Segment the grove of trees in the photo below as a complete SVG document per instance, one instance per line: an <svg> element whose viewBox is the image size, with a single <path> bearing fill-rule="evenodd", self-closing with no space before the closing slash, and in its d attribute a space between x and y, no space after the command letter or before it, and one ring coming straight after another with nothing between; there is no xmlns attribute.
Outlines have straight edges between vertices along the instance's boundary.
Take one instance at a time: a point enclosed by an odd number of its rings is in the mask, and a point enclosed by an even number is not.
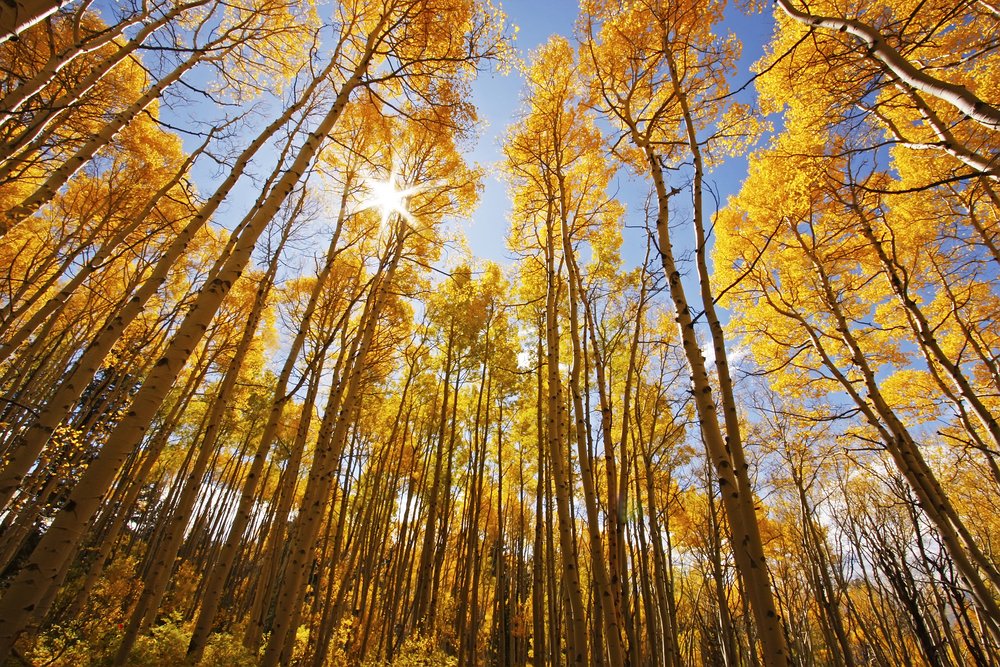
<svg viewBox="0 0 1000 667"><path fill-rule="evenodd" d="M860 667L1000 665L1000 8L986 0L895 0L877 3L775 0L772 37L752 71L740 70L739 16L763 8L706 0L581 0L574 30L520 55L505 11L491 0L121 0L9 0L0 14L0 665L328 665ZM520 109L507 128L498 165L476 165L467 156L482 126L470 92L478 74L517 71L524 80ZM474 258L454 221L473 216L487 169L501 174L509 195L508 264ZM732 157L748 160L737 194L721 202L714 170Z"/></svg>

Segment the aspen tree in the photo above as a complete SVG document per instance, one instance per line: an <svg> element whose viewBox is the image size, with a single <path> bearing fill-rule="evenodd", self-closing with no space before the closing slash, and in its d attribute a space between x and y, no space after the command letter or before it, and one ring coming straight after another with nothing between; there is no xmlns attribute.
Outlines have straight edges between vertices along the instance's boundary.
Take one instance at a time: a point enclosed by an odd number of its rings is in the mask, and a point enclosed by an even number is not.
<svg viewBox="0 0 1000 667"><path fill-rule="evenodd" d="M753 158L745 190L713 219L700 202L719 155L745 145L754 125L724 85L736 44L710 36L722 10L717 4L592 1L584 5L579 72L570 43L557 38L530 58L524 108L504 147L512 207L508 244L518 259L514 290L493 266L474 263L448 219L472 209L480 173L460 158L473 121L468 76L487 58L503 53L493 7L457 0L340 3L289 92L265 133L239 137L241 107L291 61L261 51L210 81L208 102L234 105L200 151L186 156L149 107L0 243L0 354L0 491L11 491L0 513L0 563L13 596L0 601L3 629L24 624L13 658L36 664L175 663L362 664L749 664L992 664L998 661L992 540L1000 525L988 511L1000 493L990 422L997 408L996 204L988 164L993 131L931 96L891 79L852 34L805 28L779 11L779 39L756 80L768 111L787 104L783 130ZM129 84L138 53L161 55L160 72L191 56L189 29L223 6L212 3L172 18L58 115L45 105L73 91L171 8L153 2L125 13L109 42L85 9L60 13L3 47L5 91L71 58L38 93L26 95L0 132L13 139L41 122L40 151L0 193L10 209L153 83ZM854 10L915 66L990 98L990 3L917 2ZM624 213L606 190L624 164L650 182L655 198ZM279 226L306 186L313 217L275 253ZM761 598L762 570L782 618L757 621ZM270 310L244 268L264 257ZM205 199L194 194L208 159L221 167ZM645 235L647 256L621 256L618 243ZM240 212L233 231L211 225L226 204ZM342 95L347 99L324 135L309 137ZM303 27L285 25L266 47L296 49L286 40ZM753 520L766 564L744 546ZM603 112L612 143L606 144L590 119ZM724 342L715 302L732 309ZM678 215L686 216L692 246L680 244ZM776 658L769 621L786 640ZM260 354L254 331L281 354ZM693 277L677 285L687 250ZM818 0L811 13L835 13Z"/></svg>
<svg viewBox="0 0 1000 667"><path fill-rule="evenodd" d="M558 307L563 286L560 276L563 259L556 249L561 246L559 196L555 177L550 170L555 150L551 133L559 130L555 122L562 110L560 106L546 109L535 117L529 116L524 128L514 128L505 148L510 179L520 192L515 195L515 209L534 224L533 237L541 246L545 280L545 304L546 426L546 450L555 486L564 591L568 604L568 623L567 649L569 663L585 663L589 658L587 627L588 615L584 603L579 562L574 536L571 481L566 443L567 404L563 396L560 369ZM546 65L539 67L539 78L547 74ZM541 96L540 104L551 101Z"/></svg>
<svg viewBox="0 0 1000 667"><path fill-rule="evenodd" d="M302 507L291 533L292 549L277 602L275 622L262 659L262 665L277 665L282 656L292 619L297 618L305 569L311 561L313 549L319 528L319 506L328 493L335 474L334 468L343 450L354 413L366 357L369 351L390 282L399 264L408 230L400 223L391 239L389 256L384 259L384 269L378 273L378 281L372 288L361 317L361 330L356 338L341 379L334 390L320 430L312 468L302 501Z"/></svg>
<svg viewBox="0 0 1000 667"><path fill-rule="evenodd" d="M544 461L545 425L543 409L544 381L542 368L543 364L543 329L541 312L534 317L537 322L537 331L534 360L536 365L535 409L536 419L535 429L536 447L538 455L536 478L534 536L532 551L532 628L533 661L544 665L547 660L545 621L546 617L544 579L545 546L543 524L543 504L546 481Z"/></svg>
<svg viewBox="0 0 1000 667"><path fill-rule="evenodd" d="M864 201L864 195L859 192L859 187L851 187L846 196L836 192L832 195L839 200L852 212L860 234L868 240L892 293L906 313L906 317L929 367L939 367L954 386L955 402L969 405L992 442L991 449L1000 452L1000 424L976 391L963 368L946 354L929 318L913 297L911 283L914 276L898 255L891 239L895 234L890 220L880 217L878 213L882 206L878 200L870 204Z"/></svg>
<svg viewBox="0 0 1000 667"><path fill-rule="evenodd" d="M322 266L301 317L298 330L292 342L276 383L268 415L250 466L244 481L239 503L227 536L220 551L219 561L209 578L202 596L202 602L196 625L188 649L189 659L195 661L199 659L207 641L223 591L245 531L252 519L257 487L286 407L293 395L287 390L298 357L303 347L322 293L327 287L338 256L343 250L340 246L341 235L350 214L348 208L357 168L348 160L335 227ZM264 603L269 586L267 579L262 579L252 609L259 610ZM253 629L261 627L258 610L247 628L246 643L252 644ZM278 520L287 515L289 507L278 502ZM310 395L318 391L318 368L317 381L310 385ZM317 355L310 366L322 365L322 355ZM273 550L274 540L270 535L265 535ZM311 406L313 401L307 400L305 406ZM284 496L290 503L290 494ZM354 118L349 112L348 121Z"/></svg>
<svg viewBox="0 0 1000 667"><path fill-rule="evenodd" d="M587 446L589 425L584 407L581 377L585 363L579 313L581 278L571 234L583 235L599 215L613 218L615 207L604 199L610 173L599 163L592 151L598 146L596 132L572 105L572 70L568 70L570 83L557 79L554 84L547 82L538 85L538 95L543 122L551 122L550 146L539 147L547 153L551 150L551 161L542 169L551 170L549 178L554 179L558 208L556 213L561 255L567 270L567 303L573 359L570 369L569 385L573 404L575 435L587 516L593 573L601 600L599 604L610 665L622 665L625 660L621 637L623 623L619 594L612 585L606 562L599 524L595 478ZM565 61L569 44L553 42L551 46L554 57ZM543 54L539 59L542 66L547 65L547 59ZM562 108L546 109L543 104L552 104ZM617 499L609 499L608 506L616 505Z"/></svg>
<svg viewBox="0 0 1000 667"><path fill-rule="evenodd" d="M782 319L806 337L806 344L837 385L850 398L920 500L922 508L938 530L944 546L972 590L987 619L997 618L997 602L991 587L998 585L996 564L985 554L918 444L914 432L894 406L890 392L877 375L887 347L869 327L855 325L861 311L887 299L899 303L903 285L900 265L886 264L889 256L871 231L863 232L857 216L865 213L848 194L839 192L840 176L833 177L829 170L846 171L849 160L841 156L821 157L830 138L812 133L806 136L797 124L791 124L775 144L776 151L759 156L770 168L765 172L755 163L749 183L756 184L789 176L789 167L799 172L786 183L791 189L806 181L811 185L808 199L787 198L785 185L769 193L742 194L735 212L742 211L757 225L776 216L781 223L771 233L778 243L766 252L745 246L742 253L753 253L755 265L747 274L746 290L763 296L748 324L758 325L760 316L769 313L772 321ZM922 331L919 308L902 302L903 326L914 332L920 354L927 354L935 367L948 368L929 350L929 326ZM756 236L760 231L730 226L719 250L730 257L723 264L732 268L733 241L741 235ZM849 279L851 265L872 264L889 284ZM795 142L803 151L798 158L779 157L789 142ZM765 277L761 272L774 268L776 256L782 256L782 271ZM770 339L787 356L784 332ZM906 273L908 282L921 280L920 270ZM763 351L760 344L754 346L755 354ZM986 621L995 633L994 621ZM894 252L906 247L900 242Z"/></svg>
<svg viewBox="0 0 1000 667"><path fill-rule="evenodd" d="M291 532L293 547L284 572L283 584L278 596L274 624L264 657L264 664L277 664L301 605L301 590L316 541L323 509L323 499L329 496L337 476L337 466L357 414L360 391L369 360L368 355L384 309L389 299L389 291L407 243L413 243L417 252L432 251L433 246L419 245L432 241L434 226L441 217L469 200L474 190L474 175L465 168L456 152L451 129L423 125L418 119L431 118L439 111L431 108L423 118L419 109L411 110L413 118L395 135L395 144L389 156L408 182L434 184L426 186L415 185L400 189L397 183L390 184L406 199L402 202L381 203L383 220L397 214L402 218L389 229L388 246L381 253L355 334L350 342L344 365L332 390L317 438L314 459L299 512Z"/></svg>
<svg viewBox="0 0 1000 667"><path fill-rule="evenodd" d="M180 399L175 401L163 418L157 432L152 435L137 467L133 470L123 469L126 474L119 477L119 488L125 487L125 493L110 498L104 510L104 515L98 519L93 539L99 546L94 551L86 576L69 607L68 614L79 613L84 609L89 595L103 573L110 555L117 544L119 536L130 514L127 509L133 507L142 492L143 488L167 443L170 434L174 431L203 377L202 372L191 372L180 389ZM193 367L207 370L208 366L197 361ZM107 524L101 529L101 524Z"/></svg>
<svg viewBox="0 0 1000 667"><path fill-rule="evenodd" d="M445 355L443 361L443 377L441 383L441 399L436 438L436 449L433 456L434 468L425 517L425 526L414 596L412 618L415 632L429 631L433 618L429 615L431 600L431 591L435 565L434 554L438 538L437 534L442 492L443 465L448 453L446 446L447 434L455 432L454 415L457 410L458 385L460 380L456 362L455 335L455 319L453 315L450 319L445 339ZM449 414L452 422L450 431L448 427ZM451 379L455 373L454 387ZM450 493L450 489L446 488L444 493Z"/></svg>
<svg viewBox="0 0 1000 667"><path fill-rule="evenodd" d="M192 165L207 147L214 133L210 133L205 142L189 155L178 168L172 177L164 183L149 199L143 208L126 224L105 241L89 260L40 307L34 310L29 319L17 327L16 331L9 333L0 347L0 362L5 361L40 327L48 320L56 316L89 276L100 269L120 251L125 242L147 219L163 201L181 182L187 175ZM33 304L25 304L29 307Z"/></svg>
<svg viewBox="0 0 1000 667"><path fill-rule="evenodd" d="M809 247L802 233L795 230L795 236L819 277L824 300L832 312L837 330L841 335L862 375L870 404L855 390L845 387L880 432L901 471L913 487L926 511L941 533L946 546L959 569L966 577L976 597L996 623L1000 623L1000 607L990 590L971 563L978 565L994 585L1000 585L1000 573L971 536L918 449L912 436L891 409L878 387L874 372L866 362L865 356L849 327L845 315L840 309L829 277L814 250ZM850 383L841 372L834 370L842 384ZM825 363L829 366L832 362L828 354L823 354ZM816 334L812 333L813 344L817 345ZM994 625L994 632L1000 633L1000 626Z"/></svg>
<svg viewBox="0 0 1000 667"><path fill-rule="evenodd" d="M653 182L657 209L656 230L660 258L676 313L676 322L691 375L692 391L706 450L715 470L730 529L737 568L751 603L766 666L789 664L782 625L773 594L740 437L740 428L726 361L725 341L714 308L714 297L707 267L707 240L702 210L703 142L697 135L705 124L716 122L723 112L713 100L725 99L724 76L734 57L730 46L711 34L712 23L720 17L721 8L713 4L656 5L654 30L647 31L638 6L615 17L599 2L587 6L585 51L592 67L595 102L619 127L622 139L629 141L636 152L622 156L634 169L644 171ZM693 164L692 199L701 306L708 320L719 383L714 388L695 328L695 316L678 268L670 226L670 199L681 191L668 186L664 172L667 163L690 158ZM642 99L627 103L622 89L640 93ZM720 423L714 395L718 390L725 423ZM640 53L649 55L650 63L641 62ZM688 154L678 153L676 146L683 146ZM745 132L738 124L729 131ZM680 125L680 137L673 124Z"/></svg>
<svg viewBox="0 0 1000 667"><path fill-rule="evenodd" d="M791 0L776 0L778 7L792 19L813 29L821 28L831 32L846 33L866 45L865 56L878 61L886 74L919 92L945 102L963 116L991 130L1000 130L1000 109L962 85L931 72L909 60L875 27L862 20L823 14L796 7Z"/></svg>
<svg viewBox="0 0 1000 667"><path fill-rule="evenodd" d="M832 573L836 566L830 562L826 538L816 518L817 512L815 504L809 499L809 489L813 486L819 471L807 469L808 455L817 456L797 443L820 440L821 433L796 433L794 426L796 420L777 405L775 396L767 396L771 404L760 410L766 416L768 427L782 449L781 453L793 484L801 511L802 535L803 546L809 557L814 596L832 631L833 641L827 640L835 662L848 667L853 667L857 664L840 607L844 592L835 582ZM814 479L807 479L806 475L812 475ZM824 456L821 450L817 455Z"/></svg>

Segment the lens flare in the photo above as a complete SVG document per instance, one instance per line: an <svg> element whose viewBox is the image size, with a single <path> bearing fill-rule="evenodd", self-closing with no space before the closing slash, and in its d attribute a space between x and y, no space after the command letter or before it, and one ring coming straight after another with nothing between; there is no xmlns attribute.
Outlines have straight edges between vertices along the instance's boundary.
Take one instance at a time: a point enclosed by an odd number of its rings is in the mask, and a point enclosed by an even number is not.
<svg viewBox="0 0 1000 667"><path fill-rule="evenodd" d="M371 178L365 179L366 198L361 205L362 209L376 208L380 210L382 218L380 226L385 227L394 213L399 215L410 224L414 224L415 220L407 207L409 198L420 191L421 187L400 185L397 175L394 170L386 181Z"/></svg>

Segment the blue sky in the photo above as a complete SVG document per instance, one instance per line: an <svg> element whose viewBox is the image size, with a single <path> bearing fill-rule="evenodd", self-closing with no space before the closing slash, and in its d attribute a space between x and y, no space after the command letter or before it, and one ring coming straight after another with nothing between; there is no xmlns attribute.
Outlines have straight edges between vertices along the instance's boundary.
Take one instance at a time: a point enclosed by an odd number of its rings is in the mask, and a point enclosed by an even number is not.
<svg viewBox="0 0 1000 667"><path fill-rule="evenodd" d="M507 76L484 74L473 84L473 97L484 125L478 144L468 157L485 167L484 191L477 210L460 223L466 234L470 248L476 257L504 263L509 260L505 240L508 227L509 202L505 186L497 176L498 169L493 165L502 159L501 144L507 128L514 121L521 104L521 93L524 81L516 71ZM502 5L511 22L519 26L517 46L523 58L554 34L561 34L572 39L578 8L578 0L504 0ZM763 53L763 46L770 37L774 20L771 13L748 16L740 8L730 5L723 28L737 35L743 43L743 56L739 64L739 70L730 83L734 90L747 81L751 75L749 68ZM722 203L737 190L746 173L746 159L735 157L711 173L709 180L715 183ZM623 175L624 181L619 191L626 204L641 204L647 185L638 179L629 179ZM623 254L628 258L630 237L626 236ZM634 217L628 223L642 224ZM634 252L641 255L641 247Z"/></svg>

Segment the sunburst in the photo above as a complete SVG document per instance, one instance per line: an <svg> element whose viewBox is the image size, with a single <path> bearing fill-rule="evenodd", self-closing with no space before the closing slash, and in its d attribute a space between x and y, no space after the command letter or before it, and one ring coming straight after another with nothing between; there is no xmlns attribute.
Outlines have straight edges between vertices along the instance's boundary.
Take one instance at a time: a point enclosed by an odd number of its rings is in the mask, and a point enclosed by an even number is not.
<svg viewBox="0 0 1000 667"><path fill-rule="evenodd" d="M366 198L361 204L361 209L378 208L382 217L380 227L385 228L394 213L399 215L411 225L415 225L415 218L407 207L409 198L420 192L423 188L419 186L408 186L401 183L394 168L385 181L374 178L365 179Z"/></svg>

